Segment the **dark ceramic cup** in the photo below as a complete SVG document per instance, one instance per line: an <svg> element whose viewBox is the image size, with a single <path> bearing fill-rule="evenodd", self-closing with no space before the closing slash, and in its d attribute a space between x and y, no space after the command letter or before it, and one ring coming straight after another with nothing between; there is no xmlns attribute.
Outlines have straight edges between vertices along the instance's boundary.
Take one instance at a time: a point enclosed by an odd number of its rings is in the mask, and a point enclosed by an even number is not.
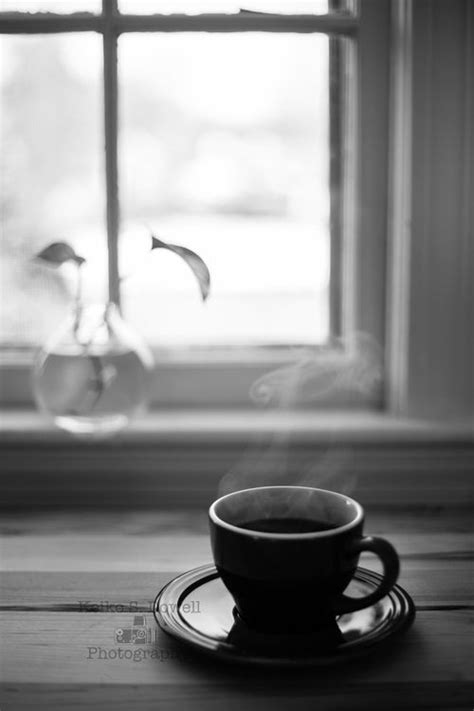
<svg viewBox="0 0 474 711"><path fill-rule="evenodd" d="M267 632L301 632L322 627L336 615L360 610L372 605L388 593L398 579L399 559L393 546L382 538L363 535L364 513L359 503L345 495L320 489L296 486L272 486L241 490L222 497L211 505L209 512L211 543L216 568L236 603L237 614L252 628ZM361 551L370 551L379 556L383 565L383 577L379 587L367 596L356 598L345 595L344 590L354 576Z"/></svg>

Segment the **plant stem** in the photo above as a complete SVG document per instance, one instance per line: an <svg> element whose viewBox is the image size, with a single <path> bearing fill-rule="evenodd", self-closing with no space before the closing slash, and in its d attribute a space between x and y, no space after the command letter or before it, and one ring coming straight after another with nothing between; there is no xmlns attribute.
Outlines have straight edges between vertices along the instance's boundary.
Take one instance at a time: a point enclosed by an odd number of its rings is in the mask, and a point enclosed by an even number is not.
<svg viewBox="0 0 474 711"><path fill-rule="evenodd" d="M77 342L78 340L78 333L80 325L82 310L82 293L83 289L82 268L82 263L77 263L77 280L76 284L75 305L75 313L74 332Z"/></svg>
<svg viewBox="0 0 474 711"><path fill-rule="evenodd" d="M93 375L90 379L81 404L74 414L79 415L82 409L93 410L98 403L106 387L104 375L105 366L101 357L96 355L88 354L88 350L93 342L94 336L99 327L105 323L110 333L107 315L108 317L109 304L105 308L102 320L92 332L87 342L81 342L79 335L79 330L81 325L83 310L82 298L83 292L83 276L81 267L83 263L76 262L77 266L77 273L76 290L74 302L74 306L75 312L73 330L75 339L79 346L81 346L92 367ZM92 396L92 402L88 402L90 396Z"/></svg>

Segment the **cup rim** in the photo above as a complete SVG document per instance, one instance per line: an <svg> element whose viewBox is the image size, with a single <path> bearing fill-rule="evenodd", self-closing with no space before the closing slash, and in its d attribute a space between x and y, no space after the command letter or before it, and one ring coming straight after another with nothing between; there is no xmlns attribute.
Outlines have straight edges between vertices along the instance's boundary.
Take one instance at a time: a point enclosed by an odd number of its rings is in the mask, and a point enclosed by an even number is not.
<svg viewBox="0 0 474 711"><path fill-rule="evenodd" d="M293 540L323 538L338 534L347 531L361 523L364 517L364 511L361 505L357 501L346 495L336 492L315 487L284 485L271 486L253 487L232 492L216 499L211 505L208 512L210 520L215 524L233 532L253 538L273 539L284 540ZM269 489L302 489L311 491L315 491L341 499L354 505L356 512L355 518L348 523L324 531L297 533L279 533L251 530L230 523L220 518L216 511L216 507L223 501L233 496L250 491L261 491Z"/></svg>

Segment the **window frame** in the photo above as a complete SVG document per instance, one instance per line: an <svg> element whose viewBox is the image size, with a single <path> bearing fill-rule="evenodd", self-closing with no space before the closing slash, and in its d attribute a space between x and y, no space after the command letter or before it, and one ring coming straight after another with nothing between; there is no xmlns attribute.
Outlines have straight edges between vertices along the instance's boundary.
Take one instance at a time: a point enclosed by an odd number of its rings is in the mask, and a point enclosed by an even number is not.
<svg viewBox="0 0 474 711"><path fill-rule="evenodd" d="M386 382L387 411L396 416L417 416L433 422L449 421L460 428L467 423L474 441L474 244L472 239L474 224L474 94L474 8L468 0L445 3L438 0L400 0L392 4L391 55L390 201L388 214L387 333L387 359Z"/></svg>
<svg viewBox="0 0 474 711"><path fill-rule="evenodd" d="M346 336L362 331L371 335L386 351L386 377L383 389L373 397L325 402L317 407L364 408L398 416L422 414L472 417L474 406L472 363L474 359L472 338L467 325L472 315L472 262L467 233L474 220L467 196L473 183L472 173L465 169L461 204L454 195L437 206L434 196L446 177L437 174L429 156L437 136L424 132L434 105L446 95L459 104L459 94L449 94L449 79L443 79L434 98L420 92L434 64L432 44L440 35L440 19L447 10L434 0L349 0L347 13L318 16L279 16L244 12L239 15L161 16L118 15L116 0L104 0L103 14L21 16L17 13L0 14L0 33L101 31L104 38L104 100L107 152L106 172L110 299L118 302L117 253L119 218L117 167L117 36L123 31L190 31L205 28L209 31L277 31L324 32L349 38L347 51L352 74L342 133L354 146L344 163L343 196L339 206L342 229L342 304L341 333ZM248 388L259 375L292 359L291 349L246 349L227 352L215 348L211 351L169 351L156 354L157 370L152 401L157 407L249 407ZM452 213L460 204L463 221L448 246L457 254L457 262L448 264L448 277L461 282L461 294L448 293L442 323L453 323L456 346L462 353L453 377L444 378L450 369L449 350L440 348L439 358L431 359L433 344L442 344L443 333L438 333L435 319L429 317L429 301L436 283L429 270L444 279L443 262L450 254L438 234L434 254L418 234L435 228L446 204ZM467 61L473 37L473 12L467 0L455 0L453 14L467 27L456 66L464 66L464 89L467 95L463 131L466 153L472 156L472 95L473 65ZM27 374L32 355L27 353L21 362L7 363L2 370L3 405L31 405ZM413 208L427 178L431 179L431 194L425 196L425 210L415 214ZM445 61L453 58L458 38L450 33L442 48ZM458 106L448 118L462 124ZM437 130L445 137L450 121L446 120ZM341 367L348 353L338 353ZM418 273L431 275L419 280Z"/></svg>
<svg viewBox="0 0 474 711"><path fill-rule="evenodd" d="M366 3L371 8L366 21L357 2L349 2L348 11L310 16L269 15L243 11L236 15L129 15L118 12L117 0L103 0L102 14L76 13L71 15L8 13L0 14L0 33L21 33L91 31L100 32L103 38L103 66L106 207L108 258L109 299L120 305L118 266L118 243L120 224L118 157L118 109L117 42L123 32L165 32L188 31L230 32L252 31L329 33L333 39L339 37L353 38L359 32L362 16L367 24L382 21L387 26L388 0L378 4ZM248 393L253 382L267 372L294 361L294 348L248 347L250 348L167 349L156 354L156 382L153 387L152 403L158 407L220 406L243 407L251 405ZM331 270L331 319L337 336L345 338L357 331L368 333L383 347L383 300L370 295L363 309L353 310L353 303L367 296L359 293L353 299L346 296L357 284L368 283L363 275L353 273L365 271L364 261L356 258L357 248L340 233L351 229L355 235L354 207L358 198L351 193L349 185L356 175L374 179L373 171L360 166L362 152L355 144L363 143L365 134L355 135L365 121L355 116L356 107L347 106L349 120L338 127L336 139L354 147L345 160L342 195L331 206L332 265ZM31 365L31 354L24 353L23 357L3 366L3 403L8 404L28 404L32 401L24 370ZM350 402L340 396L325 400L322 406L381 407L381 393L369 396L351 396ZM347 61L367 61L367 68L377 66L365 55L370 44L365 42L367 33L362 33L364 41L361 51L353 52L340 63L341 73ZM334 348L334 362L343 365L349 354ZM385 185L380 178L386 167L382 160L375 183ZM373 187L364 180L360 191L370 193ZM331 180L340 167L333 159ZM383 127L378 123L370 128L378 135ZM373 244L364 251L374 255L377 247ZM367 77L364 85L369 86L375 79ZM385 52L382 63L386 71L387 57ZM384 91L383 102L388 103L388 97ZM351 94L348 99L351 105L355 97ZM376 234L371 225L368 233ZM351 79L359 83L358 75Z"/></svg>

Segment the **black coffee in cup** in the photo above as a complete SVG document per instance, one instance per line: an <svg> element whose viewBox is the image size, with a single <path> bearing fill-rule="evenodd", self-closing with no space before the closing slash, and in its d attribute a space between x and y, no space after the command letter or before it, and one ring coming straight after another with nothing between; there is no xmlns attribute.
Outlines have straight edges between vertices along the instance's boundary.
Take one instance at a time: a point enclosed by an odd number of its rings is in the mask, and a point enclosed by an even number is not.
<svg viewBox="0 0 474 711"><path fill-rule="evenodd" d="M292 534L319 532L329 530L337 527L329 522L296 517L268 517L258 519L240 524L242 528L255 531Z"/></svg>

